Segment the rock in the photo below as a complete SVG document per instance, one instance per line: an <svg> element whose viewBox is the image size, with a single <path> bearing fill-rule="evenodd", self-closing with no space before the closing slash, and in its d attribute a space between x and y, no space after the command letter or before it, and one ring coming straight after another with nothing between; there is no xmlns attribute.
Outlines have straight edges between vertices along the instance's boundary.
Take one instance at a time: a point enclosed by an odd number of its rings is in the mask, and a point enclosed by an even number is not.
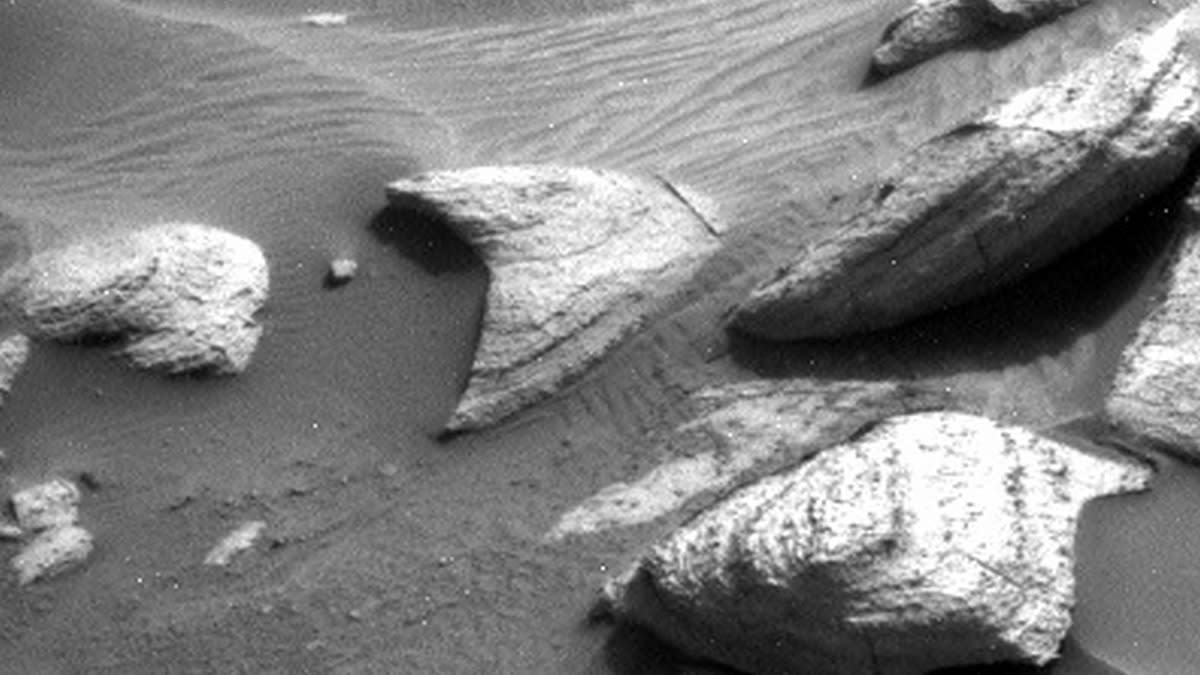
<svg viewBox="0 0 1200 675"><path fill-rule="evenodd" d="M14 334L0 340L0 404L4 401L11 391L16 378L25 365L31 350L31 342L27 336L20 334Z"/></svg>
<svg viewBox="0 0 1200 675"><path fill-rule="evenodd" d="M707 389L693 396L693 403L700 413L696 419L678 428L657 455L663 458L657 466L632 482L620 482L607 486L562 516L545 538L550 541L620 527L640 525L680 511L682 506L700 495L716 495L759 467L773 468L797 462L821 450L844 441L868 425L887 417L945 406L949 401L937 392L925 391L904 383L802 380L743 382Z"/></svg>
<svg viewBox="0 0 1200 675"><path fill-rule="evenodd" d="M330 288L339 287L349 283L357 275L358 265L355 260L348 258L338 258L331 261L325 279L325 286Z"/></svg>
<svg viewBox="0 0 1200 675"><path fill-rule="evenodd" d="M343 13L327 12L319 12L302 16L300 21L309 26L323 28L343 26L348 23L349 16Z"/></svg>
<svg viewBox="0 0 1200 675"><path fill-rule="evenodd" d="M933 57L962 45L1008 32L1023 31L1087 4L1091 0L917 0L888 25L872 58L872 71L878 75L887 76L905 70Z"/></svg>
<svg viewBox="0 0 1200 675"><path fill-rule="evenodd" d="M388 195L393 208L439 218L481 256L491 274L481 335L467 388L446 430L452 432L486 427L556 392L635 331L656 307L694 273L719 244L715 222L704 200L659 178L637 178L610 171L550 166L505 166L427 173L388 185Z"/></svg>
<svg viewBox="0 0 1200 675"><path fill-rule="evenodd" d="M11 561L11 565L17 571L19 584L25 585L37 580L54 576L81 563L91 554L94 545L92 535L85 529L76 525L66 525L48 529L39 534L17 555Z"/></svg>
<svg viewBox="0 0 1200 675"><path fill-rule="evenodd" d="M56 478L47 482L27 487L13 494L11 498L11 502L18 526L27 530L40 531L60 526L75 524L78 518L78 505L81 500L81 494L78 488L71 482L61 478Z"/></svg>
<svg viewBox="0 0 1200 675"><path fill-rule="evenodd" d="M821 452L809 461L738 490L660 542L628 572L605 589L609 609L626 620L643 625L688 654L728 665L744 673L918 674L940 667L1002 661L1045 663L1053 658L1068 628L1073 597L1072 550L1078 512L1088 499L1147 487L1152 469L1124 456L1086 453L1026 431L961 413L924 413L888 420L852 442Z"/></svg>
<svg viewBox="0 0 1200 675"><path fill-rule="evenodd" d="M204 565L217 566L227 566L235 555L252 547L267 525L262 521L249 521L242 524L223 539L207 554L204 560Z"/></svg>
<svg viewBox="0 0 1200 675"><path fill-rule="evenodd" d="M1022 93L980 119L927 142L884 173L874 194L824 239L807 248L773 278L756 288L736 313L735 326L746 332L775 340L833 337L889 327L978 297L1020 279L1103 230L1133 206L1178 179L1200 138L1200 73L1196 68L1198 8L1191 8L1149 35L1130 39L1060 80Z"/></svg>
<svg viewBox="0 0 1200 675"><path fill-rule="evenodd" d="M1156 305L1141 325L1132 343L1124 350L1113 386L1106 400L1105 409L1107 418L1126 441L1173 452L1193 460L1200 460L1200 189L1189 197L1183 216L1187 228L1171 258Z"/></svg>
<svg viewBox="0 0 1200 675"><path fill-rule="evenodd" d="M253 316L265 301L268 289L268 267L259 247L248 240L214 228L190 224L168 224L42 252L8 272L0 284L6 289L5 304L18 317L23 331L32 338L65 342L115 342L115 352L137 367L173 373L196 372L227 374L240 372L247 366L263 330Z"/></svg>

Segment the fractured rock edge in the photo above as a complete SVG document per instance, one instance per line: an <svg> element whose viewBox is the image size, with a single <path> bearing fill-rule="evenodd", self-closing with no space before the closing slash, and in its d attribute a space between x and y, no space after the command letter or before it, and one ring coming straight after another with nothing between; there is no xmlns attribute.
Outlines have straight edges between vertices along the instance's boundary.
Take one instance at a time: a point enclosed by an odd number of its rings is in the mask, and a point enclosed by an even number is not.
<svg viewBox="0 0 1200 675"><path fill-rule="evenodd" d="M655 545L635 566L605 587L606 604L619 618L644 626L689 655L722 663L747 673L804 672L855 675L913 675L942 667L1002 661L1045 663L1053 658L1068 628L1074 591L1072 548L1079 510L1092 498L1146 488L1152 468L1129 457L1084 452L1026 431L962 413L924 413L888 420L852 442L823 451L805 463L739 489Z"/></svg>
<svg viewBox="0 0 1200 675"><path fill-rule="evenodd" d="M1200 73L1196 65L1200 44L1200 8L1192 6L1149 35L1131 38L1056 82L1025 91L981 118L919 146L881 176L878 191L821 241L800 252L785 269L753 290L734 316L734 325L746 333L773 340L829 338L887 328L970 300L1020 280L1102 231L1142 200L1166 188L1181 175L1200 140Z"/></svg>
<svg viewBox="0 0 1200 675"><path fill-rule="evenodd" d="M631 176L612 171L574 167L524 165L488 167L426 173L391 183L387 190L393 208L435 216L475 250L489 269L490 279L480 338L466 389L445 430L451 433L490 426L561 390L630 336L666 299L675 294L717 248L720 226L710 203L702 197L662 179Z"/></svg>

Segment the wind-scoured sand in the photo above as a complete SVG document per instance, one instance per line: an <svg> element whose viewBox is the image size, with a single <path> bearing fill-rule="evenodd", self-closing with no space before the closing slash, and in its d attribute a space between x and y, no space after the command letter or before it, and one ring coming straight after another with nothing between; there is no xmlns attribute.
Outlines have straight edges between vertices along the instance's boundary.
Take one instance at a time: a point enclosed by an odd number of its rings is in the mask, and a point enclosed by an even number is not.
<svg viewBox="0 0 1200 675"><path fill-rule="evenodd" d="M271 297L260 317L266 329L248 371L229 380L174 380L129 371L86 348L37 346L0 412L1 477L11 482L63 475L85 487L79 520L96 538L87 564L46 584L0 583L0 671L28 673L161 673L168 672L657 674L715 672L705 666L682 665L645 637L586 624L586 612L600 583L664 530L659 526L552 544L542 538L562 514L606 485L643 475L657 460L645 453L689 415L687 395L711 384L758 377L917 377L948 389L980 414L1042 428L1098 409L1121 349L1145 311L1150 283L1170 235L1151 206L1059 264L993 298L883 334L833 344L763 345L727 336L721 327L730 306L794 247L817 237L851 196L902 152L1016 91L1056 76L1185 3L1102 0L1004 45L952 53L878 84L864 87L871 51L902 1L488 0L475 6L430 0L242 3L231 0L19 0L0 4L0 206L4 256L163 222L200 222L247 237L262 246L271 267ZM386 209L385 184L423 170L534 162L595 166L663 176L713 196L731 230L725 245L668 312L565 394L495 429L435 443L469 373L488 274L465 245L427 223L402 222ZM1200 664L1197 557L1174 541L1191 536L1187 501L1156 493L1100 505L1122 536L1104 538L1105 520L1083 519L1077 631L1057 673L1103 673L1102 659L1131 672L1186 672ZM247 520L266 522L259 538L222 568L202 564L212 545ZM359 263L354 282L333 290L322 285L329 261L341 256ZM1173 591L1134 616L1121 608L1165 583ZM317 11L344 14L347 21L316 27L302 17ZM1164 484L1195 493L1181 469Z"/></svg>

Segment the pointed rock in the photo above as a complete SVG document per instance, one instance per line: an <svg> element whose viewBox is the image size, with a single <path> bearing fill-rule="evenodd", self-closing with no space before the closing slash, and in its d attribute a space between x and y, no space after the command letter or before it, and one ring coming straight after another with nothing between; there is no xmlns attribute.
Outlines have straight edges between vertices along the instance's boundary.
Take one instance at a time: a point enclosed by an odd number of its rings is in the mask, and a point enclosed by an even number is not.
<svg viewBox="0 0 1200 675"><path fill-rule="evenodd" d="M676 513L696 496L718 494L760 467L767 469L795 463L823 449L838 444L874 422L897 415L944 407L949 401L937 392L922 390L906 383L802 380L742 382L704 390L695 395L692 401L701 412L698 418L680 427L658 453L663 459L655 468L633 481L611 484L563 515L546 537L549 541L616 528L644 524Z"/></svg>
<svg viewBox="0 0 1200 675"><path fill-rule="evenodd" d="M24 333L33 338L66 342L116 342L116 353L136 367L178 373L199 371L221 374L239 373L247 366L263 330L253 316L267 299L268 267L261 251L253 242L215 228L190 224L169 224L41 252L9 271L0 284L6 290L5 305L17 318Z"/></svg>
<svg viewBox="0 0 1200 675"><path fill-rule="evenodd" d="M1139 202L1166 187L1181 174L1200 139L1200 76L1196 58L1200 48L1200 9L1192 7L1149 35L1131 39L1061 80L1022 93L979 120L927 142L884 173L873 196L825 238L801 253L774 278L756 288L736 313L735 325L745 332L776 340L832 337L884 328L976 298L1028 275L1103 230Z"/></svg>
<svg viewBox="0 0 1200 675"><path fill-rule="evenodd" d="M723 663L745 673L809 672L836 675L913 675L946 666L1003 661L1045 663L1054 657L1068 627L1073 599L1072 550L1079 509L1093 497L1146 488L1151 468L1123 456L1090 454L1022 430L961 413L924 413L888 420L855 441L821 452L809 461L738 490L655 546L636 566L606 589L607 604L620 617L645 626L690 655Z"/></svg>
<svg viewBox="0 0 1200 675"><path fill-rule="evenodd" d="M1091 0L917 0L889 24L872 58L872 71L885 76L905 70L942 53L973 41L1032 28L1039 24L1088 4Z"/></svg>
<svg viewBox="0 0 1200 675"><path fill-rule="evenodd" d="M500 166L428 173L395 182L387 187L392 207L437 217L477 251L491 273L481 336L466 391L446 430L452 432L486 427L556 392L635 331L662 300L679 289L718 246L711 208L704 199L658 178L638 178L610 171L554 166Z"/></svg>

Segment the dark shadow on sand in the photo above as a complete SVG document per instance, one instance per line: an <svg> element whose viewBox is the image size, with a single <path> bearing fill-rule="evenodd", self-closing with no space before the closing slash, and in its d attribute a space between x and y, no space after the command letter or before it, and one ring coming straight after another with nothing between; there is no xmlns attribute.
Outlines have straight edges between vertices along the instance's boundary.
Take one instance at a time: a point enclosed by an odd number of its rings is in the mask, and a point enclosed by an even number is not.
<svg viewBox="0 0 1200 675"><path fill-rule="evenodd" d="M431 275L458 274L486 271L484 264L470 246L455 235L440 216L427 210L403 208L390 206L379 211L370 221L370 230L381 242L393 248L402 256L411 260Z"/></svg>

